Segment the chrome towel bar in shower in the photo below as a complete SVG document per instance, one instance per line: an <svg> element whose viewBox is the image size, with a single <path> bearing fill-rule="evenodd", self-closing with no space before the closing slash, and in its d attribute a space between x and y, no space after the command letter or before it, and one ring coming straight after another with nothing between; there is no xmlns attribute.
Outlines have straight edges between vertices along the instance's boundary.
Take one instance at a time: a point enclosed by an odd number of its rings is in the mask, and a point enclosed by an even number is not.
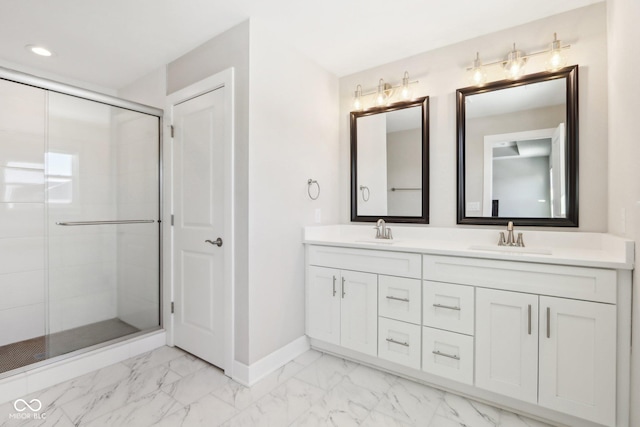
<svg viewBox="0 0 640 427"><path fill-rule="evenodd" d="M122 220L120 221L87 221L65 222L56 222L56 225L65 226L73 226L96 225L129 224L155 223L155 220Z"/></svg>

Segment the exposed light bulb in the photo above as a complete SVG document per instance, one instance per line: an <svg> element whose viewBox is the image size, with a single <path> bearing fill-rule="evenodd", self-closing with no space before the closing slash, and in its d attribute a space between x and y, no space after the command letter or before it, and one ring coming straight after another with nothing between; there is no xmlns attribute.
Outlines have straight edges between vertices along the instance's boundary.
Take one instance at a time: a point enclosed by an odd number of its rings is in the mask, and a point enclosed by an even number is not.
<svg viewBox="0 0 640 427"><path fill-rule="evenodd" d="M384 83L383 79L380 79L379 82L377 93L375 94L374 101L374 105L377 106L383 106L387 104L388 102L388 96L385 83Z"/></svg>
<svg viewBox="0 0 640 427"><path fill-rule="evenodd" d="M547 71L556 71L562 68L566 65L567 59L562 50L561 44L560 40L557 40L557 35L558 34L554 33L554 39L551 44L551 48L548 55L546 62L546 67Z"/></svg>
<svg viewBox="0 0 640 427"><path fill-rule="evenodd" d="M470 82L472 85L481 86L485 84L487 79L486 73L479 57L479 52L477 52L476 57L474 61L472 69L470 71Z"/></svg>
<svg viewBox="0 0 640 427"><path fill-rule="evenodd" d="M405 71L402 81L402 87L400 95L403 100L408 100L412 99L413 96L412 92L410 88L409 75L407 71Z"/></svg>
<svg viewBox="0 0 640 427"><path fill-rule="evenodd" d="M523 57L522 52L516 49L515 42L513 45L513 49L508 55L507 60L504 66L507 78L512 79L517 79L524 74L525 59Z"/></svg>
<svg viewBox="0 0 640 427"><path fill-rule="evenodd" d="M361 85L357 85L356 90L354 93L353 108L355 111L359 111L363 109L362 94L362 90Z"/></svg>

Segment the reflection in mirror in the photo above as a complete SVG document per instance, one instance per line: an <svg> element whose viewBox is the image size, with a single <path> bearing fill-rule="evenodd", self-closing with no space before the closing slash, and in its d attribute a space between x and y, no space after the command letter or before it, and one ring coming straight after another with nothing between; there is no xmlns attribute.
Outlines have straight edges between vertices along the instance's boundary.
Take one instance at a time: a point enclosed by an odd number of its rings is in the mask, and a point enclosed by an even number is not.
<svg viewBox="0 0 640 427"><path fill-rule="evenodd" d="M458 223L475 224L502 224L512 220L521 225L577 226L577 65L554 73L542 73L529 76L518 81L496 82L481 88L467 88L458 90L458 150L459 154L458 185Z"/></svg>
<svg viewBox="0 0 640 427"><path fill-rule="evenodd" d="M381 217L389 222L428 222L428 128L427 117L428 96L414 101L397 103L387 107L377 108L367 111L351 113L352 195L352 221L375 221Z"/></svg>

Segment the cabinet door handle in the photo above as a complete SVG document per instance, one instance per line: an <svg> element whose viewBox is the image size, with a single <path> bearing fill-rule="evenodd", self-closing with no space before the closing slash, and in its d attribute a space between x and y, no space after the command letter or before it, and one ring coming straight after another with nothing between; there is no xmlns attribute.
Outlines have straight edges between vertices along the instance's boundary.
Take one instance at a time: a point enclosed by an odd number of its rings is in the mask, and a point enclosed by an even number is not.
<svg viewBox="0 0 640 427"><path fill-rule="evenodd" d="M547 307L546 311L547 323L546 327L547 326L546 330L547 334L547 338L550 338L550 318L551 320L550 311L550 307Z"/></svg>
<svg viewBox="0 0 640 427"><path fill-rule="evenodd" d="M532 307L529 303L528 308L528 334L531 335L532 331Z"/></svg>
<svg viewBox="0 0 640 427"><path fill-rule="evenodd" d="M460 307L456 306L451 306L439 304L435 304L434 302L433 307L438 308L442 308L452 310L460 311L461 309Z"/></svg>
<svg viewBox="0 0 640 427"><path fill-rule="evenodd" d="M333 279L333 297L337 296L336 295L336 277L334 274Z"/></svg>
<svg viewBox="0 0 640 427"><path fill-rule="evenodd" d="M386 296L387 299L399 301L404 302L409 302L411 301L407 298L402 298L391 296Z"/></svg>
<svg viewBox="0 0 640 427"><path fill-rule="evenodd" d="M456 355L452 355L435 350L431 351L434 355L441 356L449 358L456 360L460 360L460 357Z"/></svg>
<svg viewBox="0 0 640 427"><path fill-rule="evenodd" d="M345 291L345 279L346 278L342 277L342 298L344 298L346 294Z"/></svg>
<svg viewBox="0 0 640 427"><path fill-rule="evenodd" d="M411 346L406 342L400 342L395 340L391 338L386 338L386 342L387 340L388 342L400 345L407 347Z"/></svg>

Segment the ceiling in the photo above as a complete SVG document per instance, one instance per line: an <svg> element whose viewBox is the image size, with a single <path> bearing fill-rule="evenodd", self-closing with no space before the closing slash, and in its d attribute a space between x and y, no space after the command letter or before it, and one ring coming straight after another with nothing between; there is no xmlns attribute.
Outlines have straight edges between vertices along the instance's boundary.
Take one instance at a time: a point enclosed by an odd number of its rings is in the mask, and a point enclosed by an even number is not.
<svg viewBox="0 0 640 427"><path fill-rule="evenodd" d="M339 77L433 49L601 1L597 0L428 0L325 0L321 1L293 0L0 0L0 61L50 73L112 89L123 87L250 17L261 20L296 48ZM37 57L23 47L28 44L42 44L57 54L50 58Z"/></svg>

